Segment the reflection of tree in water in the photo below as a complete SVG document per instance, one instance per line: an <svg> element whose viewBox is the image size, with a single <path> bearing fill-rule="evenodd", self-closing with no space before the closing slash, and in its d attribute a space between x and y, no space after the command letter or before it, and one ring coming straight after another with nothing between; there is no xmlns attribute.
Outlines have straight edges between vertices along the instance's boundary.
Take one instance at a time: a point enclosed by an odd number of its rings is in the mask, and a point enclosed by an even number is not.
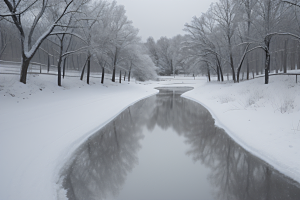
<svg viewBox="0 0 300 200"><path fill-rule="evenodd" d="M63 186L67 191L67 195L70 200L75 200L104 199L111 194L117 194L125 181L127 175L138 161L136 154L140 148L139 141L143 136L141 133L144 126L151 130L157 125L163 129L173 128L178 134L183 135L187 138L186 142L190 145L190 149L187 154L191 156L195 161L199 161L210 168L212 172L209 178L215 189L217 196L221 199L239 200L256 199L295 199L300 196L300 189L294 184L287 183L286 180L267 166L246 152L228 137L226 133L221 129L216 127L210 114L207 110L197 103L180 97L184 90L175 91L173 90L161 90L159 94L141 101L130 107L120 114L117 118L91 137L75 152L74 157L68 166L62 173L63 180Z"/></svg>
<svg viewBox="0 0 300 200"><path fill-rule="evenodd" d="M136 154L140 147L139 140L142 138L140 122L143 121L148 121L143 117L147 117L147 115L140 115L144 107L151 107L151 101L141 101L134 106L127 109L118 116L118 117L92 136L83 144L82 144L74 154L72 159L62 172L61 176L63 179L63 186L66 190L68 199L73 200L83 200L104 199L108 196L117 194L125 181L128 172L137 164L138 160Z"/></svg>
<svg viewBox="0 0 300 200"><path fill-rule="evenodd" d="M185 115L181 116L183 120L189 120L189 122L183 122L185 129L181 130L187 140L186 142L190 145L190 150L186 153L194 158L194 160L201 162L211 169L212 172L209 178L215 189L216 195L218 199L239 200L254 200L262 199L267 200L282 199L286 200L299 199L300 195L300 191L299 184L297 185L291 181L289 182L277 172L273 170L267 165L244 150L229 137L227 135L224 130L219 128L214 125L214 121L208 111L194 102L187 102L190 100L186 100L186 109L193 116L189 118ZM188 126L185 124L191 124Z"/></svg>
<svg viewBox="0 0 300 200"><path fill-rule="evenodd" d="M156 107L152 116L153 122L150 124L156 124L165 129L172 127L179 135L183 134L187 139L187 143L191 146L187 154L193 157L194 161L199 161L211 169L210 180L215 189L216 199L244 200L257 200L261 199L268 200L281 199L286 200L299 199L300 195L300 190L299 185L289 181L277 172L273 170L267 165L244 150L238 145L226 134L224 130L215 126L214 120L209 112L203 107L197 103L180 97L180 96L169 91L162 91L156 98L157 104L162 106ZM168 93L172 94L172 98L168 97Z"/></svg>

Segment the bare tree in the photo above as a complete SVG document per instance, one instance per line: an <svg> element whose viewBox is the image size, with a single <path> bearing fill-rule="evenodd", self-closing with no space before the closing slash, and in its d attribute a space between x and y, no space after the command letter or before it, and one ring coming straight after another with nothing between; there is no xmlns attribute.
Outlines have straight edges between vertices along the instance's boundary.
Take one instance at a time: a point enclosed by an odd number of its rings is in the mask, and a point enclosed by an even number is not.
<svg viewBox="0 0 300 200"><path fill-rule="evenodd" d="M84 16L79 19L81 23L80 23L82 28L81 31L84 36L87 46L88 47L86 51L87 58L86 61L87 65L85 65L84 66L82 70L81 77L81 81L83 78L85 67L86 66L87 66L87 84L89 84L90 75L91 67L91 58L93 54L93 50L95 45L92 44L93 38L97 36L95 33L95 29L98 29L102 27L97 24L102 22L106 16L107 18L106 13L109 5L107 2L100 0L101 1L94 2L88 7L86 9L84 13L83 14Z"/></svg>
<svg viewBox="0 0 300 200"><path fill-rule="evenodd" d="M226 57L223 53L220 43L223 43L222 36L220 29L216 26L216 22L213 18L211 12L207 12L198 18L195 16L190 24L185 24L185 31L189 32L189 37L185 44L184 50L185 49L189 51L189 57L193 58L193 59L197 66L202 66L206 70L210 70L210 68L214 69L218 77L218 81L223 81L223 74L222 63L228 63L228 59ZM215 68L212 66L215 65ZM201 64L198 63L205 63Z"/></svg>
<svg viewBox="0 0 300 200"><path fill-rule="evenodd" d="M126 16L125 15L125 10L123 6L116 6L113 10L111 14L111 20L108 27L107 28L107 33L109 33L109 42L110 42L109 46L107 50L107 54L110 58L111 62L111 65L113 69L112 77L112 81L115 82L116 66L117 68L118 62L119 63L126 58L121 57L123 51L127 51L126 50L128 46L139 42L140 38L137 37L138 31L137 29L132 26L132 22L128 20Z"/></svg>
<svg viewBox="0 0 300 200"><path fill-rule="evenodd" d="M234 82L236 82L235 69L233 57L233 52L232 48L233 44L233 37L238 23L238 15L237 10L239 5L233 0L220 0L220 1L212 5L211 9L212 15L213 13L212 17L217 21L218 25L223 32L225 38L227 43L227 47L230 66L232 71L232 77Z"/></svg>
<svg viewBox="0 0 300 200"><path fill-rule="evenodd" d="M42 1L34 0L29 1L19 0L18 1L12 0L5 0L1 4L2 6L6 5L7 13L0 14L1 17L11 18L11 22L15 24L19 32L20 36L22 55L22 61L20 78L20 82L26 84L27 72L30 62L33 57L45 39L57 29L54 28L64 26L66 25L62 24L58 24L64 17L69 15L77 9L77 6L82 6L78 2L79 0L52 1L46 0L40 0ZM46 12L51 6L55 6L59 12L58 13L54 20L50 22L48 21L49 25L38 35L36 40L34 42L34 34L37 34L35 30L41 24L45 23L46 19ZM27 19L28 24L23 24L23 18Z"/></svg>

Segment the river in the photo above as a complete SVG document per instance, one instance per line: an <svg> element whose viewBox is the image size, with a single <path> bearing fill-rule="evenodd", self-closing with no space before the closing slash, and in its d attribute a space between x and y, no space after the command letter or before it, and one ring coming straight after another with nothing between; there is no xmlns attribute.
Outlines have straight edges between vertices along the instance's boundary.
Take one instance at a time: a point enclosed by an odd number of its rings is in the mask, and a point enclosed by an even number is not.
<svg viewBox="0 0 300 200"><path fill-rule="evenodd" d="M67 199L72 200L91 200L95 199L104 200L191 200L224 200L272 200L276 199L293 200L300 200L300 184L295 182L281 174L267 164L246 151L229 137L224 130L216 126L214 120L209 112L204 107L197 103L179 96L192 88L159 88L160 92L129 107L103 128L95 133L76 150L61 172L62 187L67 191Z"/></svg>

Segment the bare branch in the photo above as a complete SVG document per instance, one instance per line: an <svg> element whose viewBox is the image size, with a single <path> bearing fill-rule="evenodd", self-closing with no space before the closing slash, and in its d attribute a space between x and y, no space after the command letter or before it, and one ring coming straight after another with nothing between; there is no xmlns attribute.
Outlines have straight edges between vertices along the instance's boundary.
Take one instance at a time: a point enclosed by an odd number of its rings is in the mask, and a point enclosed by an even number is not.
<svg viewBox="0 0 300 200"><path fill-rule="evenodd" d="M0 14L1 17L5 17L14 16L20 15L24 13L29 9L32 7L30 6L32 6L39 0L35 0L35 1L22 11L18 13L14 13L12 12L9 14ZM21 1L22 0L20 0L14 8L14 11L16 9Z"/></svg>

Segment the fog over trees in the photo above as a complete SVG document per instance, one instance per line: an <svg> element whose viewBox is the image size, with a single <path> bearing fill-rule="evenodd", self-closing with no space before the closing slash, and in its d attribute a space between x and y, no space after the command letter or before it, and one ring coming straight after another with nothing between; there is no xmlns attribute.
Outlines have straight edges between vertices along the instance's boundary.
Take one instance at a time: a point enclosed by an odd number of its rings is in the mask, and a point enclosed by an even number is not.
<svg viewBox="0 0 300 200"><path fill-rule="evenodd" d="M300 2L297 0L292 1L272 0L221 0L212 4L207 12L197 17L196 16L189 22L185 24L186 35L169 38L162 37L156 43L150 36L146 43L149 53L154 63L159 69L158 73L162 75L169 75L173 73L196 74L206 74L210 80L211 73L217 75L219 81L223 81L225 75L232 78L233 82L238 82L242 79L249 79L255 75L264 74L266 85L269 81L269 73L282 71L286 73L288 68L292 70L298 68L300 62L299 53L299 16ZM179 41L179 48L174 44Z"/></svg>
<svg viewBox="0 0 300 200"><path fill-rule="evenodd" d="M256 75L265 76L265 83L269 84L269 73L285 73L289 70L299 69L300 36L299 14L300 4L299 0L220 0L212 4L206 13L194 17L183 27L186 33L185 35L178 35L172 38L162 37L156 41L151 36L143 44L138 35L138 30L126 16L125 7L113 1L67 0L62 1L36 0L5 0L0 3L0 60L21 62L20 67L20 82L26 83L28 70L31 63L35 62L47 65L47 71L56 71L58 79L58 85L61 86L66 70L73 70L80 71L80 80L86 75L87 84L89 84L90 74L94 72L101 73L101 83L103 83L105 73L111 74L111 81L116 82L116 73L120 75L119 82L127 77L129 81L132 74L137 80L143 81L156 78L156 74L163 75L175 75L179 74L192 75L206 75L210 81L212 76L217 76L218 81L231 80L235 82L252 78Z"/></svg>
<svg viewBox="0 0 300 200"><path fill-rule="evenodd" d="M138 31L127 18L125 8L121 5L117 5L116 1L110 2L103 0L98 1L82 0L51 1L47 0L40 1L34 0L25 1L21 0L5 0L0 3L0 33L1 37L0 48L0 59L7 61L21 61L21 67L20 82L26 84L27 78L27 74L30 64L34 61L48 66L48 73L51 67L55 67L57 71L58 81L58 86L62 85L61 76L65 77L66 68L81 71L80 79L82 80L85 73L87 82L89 84L90 73L101 71L103 75L106 69L112 73L112 81L115 82L115 77L116 71L131 74L140 80L156 79L155 68L153 64L149 63L150 57L145 53L144 46L138 36ZM131 52L136 52L136 62L132 62L132 57ZM104 77L100 80L103 84Z"/></svg>

